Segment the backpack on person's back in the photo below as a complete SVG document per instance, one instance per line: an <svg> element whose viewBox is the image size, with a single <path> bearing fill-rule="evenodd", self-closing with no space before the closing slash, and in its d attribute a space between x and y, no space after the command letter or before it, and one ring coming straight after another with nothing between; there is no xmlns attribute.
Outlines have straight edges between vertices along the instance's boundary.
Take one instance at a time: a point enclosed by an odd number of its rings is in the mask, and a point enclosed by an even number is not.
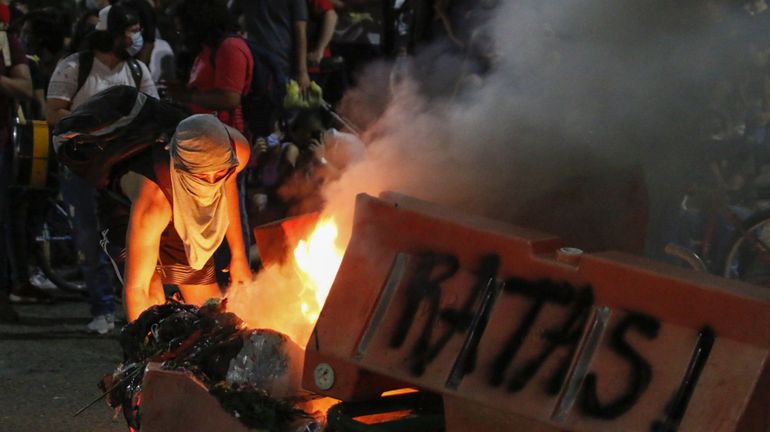
<svg viewBox="0 0 770 432"><path fill-rule="evenodd" d="M266 136L270 133L271 121L282 108L283 100L286 93L286 85L289 79L283 72L280 63L276 56L264 48L249 40L240 38L246 43L253 58L252 80L249 89L241 98L241 105L244 122L250 133L254 136ZM219 45L211 50L211 63L216 69L216 53ZM226 39L230 37L241 37L235 34L227 36L220 41L220 45Z"/></svg>

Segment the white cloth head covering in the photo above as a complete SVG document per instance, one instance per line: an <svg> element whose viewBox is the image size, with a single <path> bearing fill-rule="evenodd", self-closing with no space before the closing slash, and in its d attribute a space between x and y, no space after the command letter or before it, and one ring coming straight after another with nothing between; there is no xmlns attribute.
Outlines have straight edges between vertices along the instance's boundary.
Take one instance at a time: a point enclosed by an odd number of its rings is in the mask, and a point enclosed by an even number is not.
<svg viewBox="0 0 770 432"><path fill-rule="evenodd" d="M239 163L230 136L225 125L214 116L209 114L197 114L187 118L179 124L169 146L171 160L170 167L170 177L172 189L174 227L183 241L189 265L194 269L201 269L224 239L229 223L225 190L225 183ZM230 169L231 173L212 184L191 174L213 173L225 169Z"/></svg>

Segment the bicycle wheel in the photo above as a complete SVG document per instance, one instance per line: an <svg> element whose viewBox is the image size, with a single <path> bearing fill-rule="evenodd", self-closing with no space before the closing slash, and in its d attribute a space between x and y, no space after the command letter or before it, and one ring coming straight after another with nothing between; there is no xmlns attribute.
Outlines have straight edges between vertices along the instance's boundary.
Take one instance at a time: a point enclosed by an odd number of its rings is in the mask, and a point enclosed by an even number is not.
<svg viewBox="0 0 770 432"><path fill-rule="evenodd" d="M723 269L723 276L730 279L735 279L770 288L770 211L763 211L754 215L743 223L744 231L737 233L728 250Z"/></svg>
<svg viewBox="0 0 770 432"><path fill-rule="evenodd" d="M35 237L35 252L38 265L45 275L61 290L83 294L87 294L78 263L78 254L73 241L72 226L63 203L54 197L49 197L45 218Z"/></svg>

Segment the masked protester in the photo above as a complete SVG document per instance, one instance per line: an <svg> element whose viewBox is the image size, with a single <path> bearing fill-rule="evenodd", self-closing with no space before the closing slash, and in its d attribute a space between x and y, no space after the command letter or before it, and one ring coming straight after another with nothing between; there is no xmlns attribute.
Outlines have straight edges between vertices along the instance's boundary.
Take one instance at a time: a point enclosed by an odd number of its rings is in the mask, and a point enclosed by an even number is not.
<svg viewBox="0 0 770 432"><path fill-rule="evenodd" d="M127 237L125 279L125 304L128 321L134 321L147 307L164 302L163 284L174 284L178 286L185 302L200 305L209 298L221 296L216 280L213 254L222 242L226 241L232 252L229 267L232 284L247 282L251 277L240 228L241 224L236 177L245 167L249 159L250 149L247 139L235 129L226 125L210 114L197 114L182 120L165 151L160 147L153 148L150 161L138 161L119 181L121 192L132 202Z"/></svg>
<svg viewBox="0 0 770 432"><path fill-rule="evenodd" d="M46 102L46 119L52 127L61 119L98 92L116 85L130 85L157 99L157 90L146 65L131 57L142 47L142 37L138 17L131 10L119 5L112 5L99 10L99 19L94 31L89 36L89 49L69 56L58 63L49 83ZM111 267L106 256L100 247L100 226L97 215L96 194L94 187L65 168L61 174L61 192L70 209L73 222L76 247L83 258L81 266L90 297L93 320L87 325L87 331L105 334L114 328L114 290Z"/></svg>

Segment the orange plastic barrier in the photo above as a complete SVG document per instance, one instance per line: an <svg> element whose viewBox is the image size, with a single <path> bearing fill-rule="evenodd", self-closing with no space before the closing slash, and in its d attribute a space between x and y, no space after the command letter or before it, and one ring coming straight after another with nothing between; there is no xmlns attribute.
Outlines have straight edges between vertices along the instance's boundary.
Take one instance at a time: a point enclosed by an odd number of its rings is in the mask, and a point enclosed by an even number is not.
<svg viewBox="0 0 770 432"><path fill-rule="evenodd" d="M563 248L557 237L470 216L395 194L385 194L381 200L365 195L358 196L353 233L340 269L306 350L304 388L343 400L362 400L399 387L415 387L443 394L449 432L530 430L629 431L770 431L770 295L765 289L680 269L622 253L583 254L578 250Z"/></svg>

